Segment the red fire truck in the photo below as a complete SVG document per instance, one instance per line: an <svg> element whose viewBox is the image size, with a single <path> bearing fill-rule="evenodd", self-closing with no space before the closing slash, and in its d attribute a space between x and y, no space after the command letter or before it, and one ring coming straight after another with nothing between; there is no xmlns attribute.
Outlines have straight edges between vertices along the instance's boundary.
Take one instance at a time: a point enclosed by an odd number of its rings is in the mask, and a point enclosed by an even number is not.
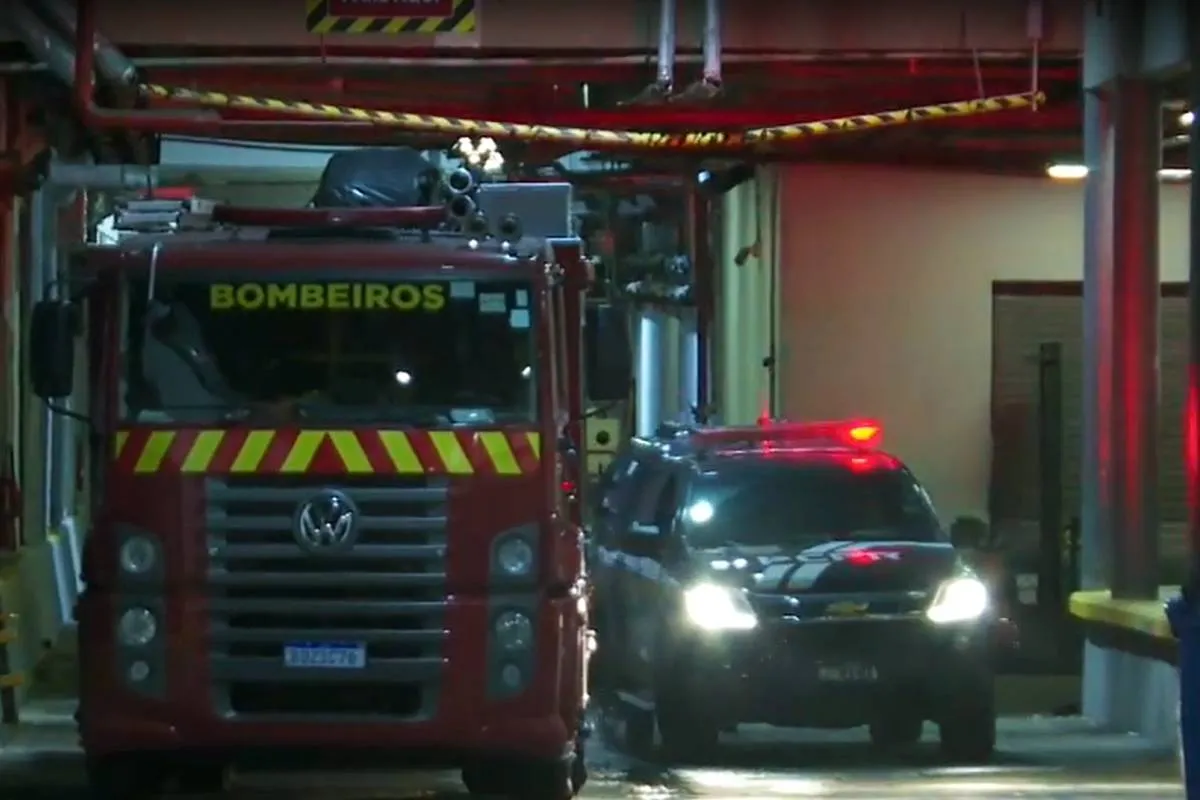
<svg viewBox="0 0 1200 800"><path fill-rule="evenodd" d="M583 756L588 621L577 488L586 371L592 398L627 394L630 354L614 309L586 310L589 265L570 229L569 185L478 184L470 172L450 174L440 202L419 207L255 209L155 200L126 204L114 227L139 233L81 251L57 297L37 303L31 320L31 377L37 394L51 403L73 395L95 432L88 470L94 505L78 613L82 679L78 720L92 786L99 797L126 800L156 791L169 781L191 790L216 791L241 755L269 751L384 751L390 763L458 766L471 793L553 800L574 796L586 778ZM589 347L584 335L597 330L614 339ZM86 362L75 377L76 346Z"/></svg>

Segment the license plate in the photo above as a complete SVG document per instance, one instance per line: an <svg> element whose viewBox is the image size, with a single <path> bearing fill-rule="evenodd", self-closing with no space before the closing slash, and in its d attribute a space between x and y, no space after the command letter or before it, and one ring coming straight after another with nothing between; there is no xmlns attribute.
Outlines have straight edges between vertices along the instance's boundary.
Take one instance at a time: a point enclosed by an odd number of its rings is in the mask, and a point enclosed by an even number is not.
<svg viewBox="0 0 1200 800"><path fill-rule="evenodd" d="M284 645L284 663L286 667L295 668L334 669L363 669L366 665L366 650L363 644L320 644L297 643Z"/></svg>
<svg viewBox="0 0 1200 800"><path fill-rule="evenodd" d="M878 673L876 667L862 664L842 664L838 665L818 665L818 680L825 682L873 682L878 680Z"/></svg>

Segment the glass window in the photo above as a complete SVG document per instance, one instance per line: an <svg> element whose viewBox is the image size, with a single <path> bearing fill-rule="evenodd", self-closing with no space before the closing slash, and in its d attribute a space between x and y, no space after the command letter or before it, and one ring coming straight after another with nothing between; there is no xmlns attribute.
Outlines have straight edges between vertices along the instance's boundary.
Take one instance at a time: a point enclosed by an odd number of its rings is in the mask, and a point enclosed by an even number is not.
<svg viewBox="0 0 1200 800"><path fill-rule="evenodd" d="M837 463L798 463L749 461L718 466L695 475L689 494L683 520L690 540L698 547L738 544L747 546L794 545L808 546L836 539L903 540L929 541L942 539L940 526L924 492L910 473L901 469L856 470Z"/></svg>
<svg viewBox="0 0 1200 800"><path fill-rule="evenodd" d="M278 283L181 280L160 276L153 301L148 301L146 281L129 283L125 340L125 406L129 417L145 420L229 419L284 413L306 418L369 422L383 420L415 424L478 423L532 420L536 414L535 309L528 281L422 282L324 282Z"/></svg>

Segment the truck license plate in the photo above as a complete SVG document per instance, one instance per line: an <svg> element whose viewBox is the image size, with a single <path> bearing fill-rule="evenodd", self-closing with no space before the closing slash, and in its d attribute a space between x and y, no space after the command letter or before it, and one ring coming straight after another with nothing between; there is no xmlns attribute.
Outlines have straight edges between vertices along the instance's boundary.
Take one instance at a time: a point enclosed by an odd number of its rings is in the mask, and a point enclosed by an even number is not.
<svg viewBox="0 0 1200 800"><path fill-rule="evenodd" d="M819 665L818 670L818 680L825 682L874 682L878 680L877 669L873 666L858 664L841 664L837 665Z"/></svg>
<svg viewBox="0 0 1200 800"><path fill-rule="evenodd" d="M366 652L364 644L331 644L296 643L284 645L284 662L286 667L328 669L363 669L366 665Z"/></svg>

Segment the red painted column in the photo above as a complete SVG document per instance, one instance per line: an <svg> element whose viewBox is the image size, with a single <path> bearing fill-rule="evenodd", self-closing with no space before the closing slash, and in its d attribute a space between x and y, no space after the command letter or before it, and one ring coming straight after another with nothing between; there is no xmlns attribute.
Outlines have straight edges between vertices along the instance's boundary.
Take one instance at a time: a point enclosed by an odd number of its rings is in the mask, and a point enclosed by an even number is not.
<svg viewBox="0 0 1200 800"><path fill-rule="evenodd" d="M1085 547L1103 556L1084 561L1087 572L1106 574L1114 596L1145 599L1158 596L1158 500L1159 308L1158 222L1161 125L1159 90L1144 78L1119 75L1091 92L1085 134L1089 170L1086 207L1085 326L1086 369L1084 525Z"/></svg>

